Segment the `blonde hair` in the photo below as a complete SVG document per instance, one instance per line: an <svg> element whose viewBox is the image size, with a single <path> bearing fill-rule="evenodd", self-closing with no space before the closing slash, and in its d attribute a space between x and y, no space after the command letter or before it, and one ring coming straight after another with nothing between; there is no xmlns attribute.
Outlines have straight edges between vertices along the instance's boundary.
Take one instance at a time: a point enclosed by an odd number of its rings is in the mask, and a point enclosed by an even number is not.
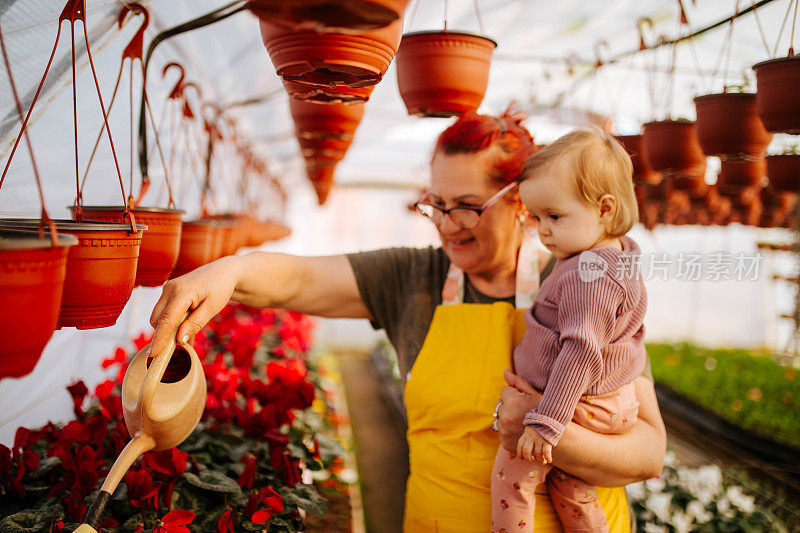
<svg viewBox="0 0 800 533"><path fill-rule="evenodd" d="M570 180L577 197L592 206L598 205L600 198L607 193L615 198L617 207L607 231L608 237L619 237L627 233L638 220L638 209L632 180L633 170L631 159L627 152L615 138L596 127L588 127L574 130L541 149L526 160L521 180L532 179L543 171L551 171L557 166L566 165L567 172L557 173L561 178Z"/></svg>

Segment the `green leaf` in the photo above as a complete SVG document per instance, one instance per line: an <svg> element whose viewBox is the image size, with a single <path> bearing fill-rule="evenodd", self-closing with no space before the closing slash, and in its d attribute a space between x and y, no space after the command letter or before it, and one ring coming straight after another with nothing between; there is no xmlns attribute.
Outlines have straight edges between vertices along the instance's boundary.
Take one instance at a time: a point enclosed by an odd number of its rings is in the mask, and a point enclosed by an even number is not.
<svg viewBox="0 0 800 533"><path fill-rule="evenodd" d="M184 474L184 478L192 485L201 489L214 492L236 495L241 494L241 489L235 480L217 471L207 471L202 473L198 476L188 472Z"/></svg>
<svg viewBox="0 0 800 533"><path fill-rule="evenodd" d="M61 464L61 459L57 457L49 457L42 460L41 461L38 469L35 471L26 475L25 480L36 480L40 479L51 471L52 469Z"/></svg>
<svg viewBox="0 0 800 533"><path fill-rule="evenodd" d="M9 516L0 521L0 533L40 532L44 530L46 526L46 521L42 518L40 514L32 510L25 510Z"/></svg>
<svg viewBox="0 0 800 533"><path fill-rule="evenodd" d="M340 442L324 434L318 434L316 436L319 447L320 454L324 460L329 461L337 457L343 456L345 454L345 450Z"/></svg>
<svg viewBox="0 0 800 533"><path fill-rule="evenodd" d="M327 502L318 493L312 485L298 484L291 488L286 488L281 492L284 502L295 506L304 510L309 513L324 515L327 508Z"/></svg>

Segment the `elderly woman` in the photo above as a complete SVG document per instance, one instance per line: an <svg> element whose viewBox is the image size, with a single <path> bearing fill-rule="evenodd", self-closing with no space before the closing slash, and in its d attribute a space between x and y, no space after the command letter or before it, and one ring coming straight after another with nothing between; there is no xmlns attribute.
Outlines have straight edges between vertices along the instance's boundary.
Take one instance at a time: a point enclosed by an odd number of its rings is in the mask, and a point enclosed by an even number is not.
<svg viewBox="0 0 800 533"><path fill-rule="evenodd" d="M187 310L193 310L177 331L179 338L196 333L231 299L256 307L277 307L327 317L368 318L376 328L385 329L398 354L401 371L406 378L405 391L411 471L407 486L404 526L405 532L486 532L491 527L490 477L499 435L504 446L513 451L523 428L522 417L539 402L535 391L509 371L512 352L524 329L522 313L553 264L548 255L531 247L523 226L523 210L515 187L525 160L535 149L532 138L515 117L470 114L462 117L439 136L431 164L431 188L418 203L418 210L437 226L443 246L419 249L397 248L326 257L299 257L268 252L223 258L166 284L150 318L156 330L152 349L159 350ZM634 380L640 405L638 424L624 435L599 435L570 422L552 458L557 467L598 486L598 496L612 531L628 531L628 510L622 485L659 474L665 449L665 434L651 381L644 376ZM536 494L536 531L560 531L560 526L554 510L546 492ZM502 401L494 428L492 417L500 397Z"/></svg>

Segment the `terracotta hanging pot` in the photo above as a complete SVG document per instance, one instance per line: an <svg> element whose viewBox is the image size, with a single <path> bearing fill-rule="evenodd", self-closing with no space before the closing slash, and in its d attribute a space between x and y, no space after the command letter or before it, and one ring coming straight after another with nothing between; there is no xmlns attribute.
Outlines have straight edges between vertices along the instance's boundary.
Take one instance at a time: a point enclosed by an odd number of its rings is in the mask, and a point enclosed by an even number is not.
<svg viewBox="0 0 800 533"><path fill-rule="evenodd" d="M645 156L651 167L665 177L681 177L699 180L704 180L706 165L705 157L698 142L695 123L687 120L669 120L644 124L642 145Z"/></svg>
<svg viewBox="0 0 800 533"><path fill-rule="evenodd" d="M760 158L752 161L740 160L721 160L721 169L717 181L717 188L722 195L729 196L735 196L744 189L757 191L763 186L763 182L767 173L766 168L766 164L764 158Z"/></svg>
<svg viewBox="0 0 800 533"><path fill-rule="evenodd" d="M290 228L282 224L271 221L264 222L260 221L255 221L254 227L251 233L251 239L249 246L256 247L266 242L279 240L289 236L292 232Z"/></svg>
<svg viewBox="0 0 800 533"><path fill-rule="evenodd" d="M767 131L793 134L800 134L800 99L797 94L800 87L800 56L789 56L789 57L774 59L757 63L753 67L756 76L757 86L757 109Z"/></svg>
<svg viewBox="0 0 800 533"><path fill-rule="evenodd" d="M402 17L385 27L357 34L327 33L288 30L262 20L260 24L262 39L279 76L286 81L303 83L324 87L348 86L353 87L365 87L377 84L381 80L396 52L402 35Z"/></svg>
<svg viewBox="0 0 800 533"><path fill-rule="evenodd" d="M775 155L766 157L767 173L769 180L769 184L775 189L779 191L796 193L800 191L800 155L790 154L785 154L781 155Z"/></svg>
<svg viewBox="0 0 800 533"><path fill-rule="evenodd" d="M174 278L185 274L216 259L215 252L217 229L215 225L208 221L183 221L180 244L180 250L176 264L171 275Z"/></svg>
<svg viewBox="0 0 800 533"><path fill-rule="evenodd" d="M701 96L694 98L697 115L696 125L698 140L703 151L707 155L718 156L725 159L759 158L763 156L772 136L765 128L757 112L756 105L756 95L748 93L721 93Z"/></svg>
<svg viewBox="0 0 800 533"><path fill-rule="evenodd" d="M131 231L131 224L117 224L95 221L74 222L70 220L55 220L57 231L73 235L78 238L79 244L69 249L61 307L57 327L75 327L79 329L89 329L107 327L115 324L133 290L140 244L147 225L136 224L136 232ZM0 222L3 227L29 230L38 227L38 220L14 220Z"/></svg>
<svg viewBox="0 0 800 533"><path fill-rule="evenodd" d="M794 219L793 214L797 201L797 193L783 192L777 190L770 186L766 186L761 190L760 197L763 209L759 225L762 227L790 227Z"/></svg>
<svg viewBox="0 0 800 533"><path fill-rule="evenodd" d="M70 235L58 234L58 246L53 246L48 233L40 239L37 232L0 229L0 301L4 303L0 309L0 379L7 377L21 377L31 372L38 361L44 348L56 328L62 297L69 248L77 244L78 240Z"/></svg>
<svg viewBox="0 0 800 533"><path fill-rule="evenodd" d="M353 88L345 86L338 86L331 88L314 86L302 83L284 81L284 85L290 97L316 104L361 104L366 103L375 87L375 85L365 87Z"/></svg>
<svg viewBox="0 0 800 533"><path fill-rule="evenodd" d="M410 115L433 117L450 117L477 109L483 100L487 86L492 52L497 45L495 41L479 35L448 31L423 31L403 35L397 54L397 75L400 94Z"/></svg>
<svg viewBox="0 0 800 533"><path fill-rule="evenodd" d="M634 183L646 183L657 184L662 180L661 175L653 170L643 153L642 142L643 137L640 133L639 135L620 135L615 137L626 150L630 156L633 164L633 175Z"/></svg>
<svg viewBox="0 0 800 533"><path fill-rule="evenodd" d="M335 165L327 161L311 160L307 160L306 163L307 176L311 182L317 196L319 205L324 205L327 199L334 182L334 177Z"/></svg>
<svg viewBox="0 0 800 533"><path fill-rule="evenodd" d="M143 235L140 249L135 282L135 286L160 286L168 279L177 261L180 249L182 219L183 210L153 207L136 207L131 210L134 214L137 223L144 224L147 228ZM91 219L117 223L122 221L125 207L117 206L81 206L86 218ZM75 216L75 206L70 206L71 214Z"/></svg>
<svg viewBox="0 0 800 533"><path fill-rule="evenodd" d="M386 26L403 16L408 0L250 0L247 7L258 17L267 22L296 30L361 32Z"/></svg>
<svg viewBox="0 0 800 533"><path fill-rule="evenodd" d="M295 124L295 130L298 135L306 138L325 137L335 136L352 140L354 134L364 114L364 104L349 105L337 104L318 104L290 98L290 112Z"/></svg>

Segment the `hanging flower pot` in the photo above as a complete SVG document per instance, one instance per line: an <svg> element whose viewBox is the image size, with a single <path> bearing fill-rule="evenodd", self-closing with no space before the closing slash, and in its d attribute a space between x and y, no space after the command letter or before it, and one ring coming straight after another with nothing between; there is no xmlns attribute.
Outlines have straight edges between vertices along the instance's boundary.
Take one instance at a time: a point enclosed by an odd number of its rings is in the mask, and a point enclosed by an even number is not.
<svg viewBox="0 0 800 533"><path fill-rule="evenodd" d="M646 183L657 184L662 180L661 175L653 170L643 153L642 144L643 135L620 135L615 137L626 150L630 156L633 164L633 177L634 183Z"/></svg>
<svg viewBox="0 0 800 533"><path fill-rule="evenodd" d="M182 226L179 255L171 276L173 278L183 275L216 259L215 252L217 229L215 225L208 221L190 221L183 222Z"/></svg>
<svg viewBox="0 0 800 533"><path fill-rule="evenodd" d="M785 154L781 155L766 156L767 174L769 180L769 184L775 189L779 191L796 193L800 191L800 155L790 154Z"/></svg>
<svg viewBox="0 0 800 533"><path fill-rule="evenodd" d="M643 152L651 167L665 177L683 177L698 180L703 180L705 174L706 164L705 157L698 142L695 123L687 120L668 120L643 124Z"/></svg>
<svg viewBox="0 0 800 533"><path fill-rule="evenodd" d="M60 308L69 248L77 244L78 240L71 235L59 234L57 245L53 245L47 232L45 238L40 239L37 232L0 229L0 300L5 304L0 307L0 368L0 379L7 377L22 377L33 370L56 327Z"/></svg>
<svg viewBox="0 0 800 533"><path fill-rule="evenodd" d="M717 181L717 187L721 194L728 196L735 195L745 189L759 190L766 175L766 164L764 158L760 158L752 161L742 160L721 160L721 169Z"/></svg>
<svg viewBox="0 0 800 533"><path fill-rule="evenodd" d="M487 86L492 52L497 45L495 41L479 35L448 31L422 31L403 35L397 54L397 75L400 94L410 115L430 117L452 117L478 108L484 97Z"/></svg>
<svg viewBox="0 0 800 533"><path fill-rule="evenodd" d="M763 209L759 226L764 227L789 227L793 219L792 214L797 201L797 194L789 192L782 192L770 186L762 188L760 193L760 197Z"/></svg>
<svg viewBox="0 0 800 533"><path fill-rule="evenodd" d="M748 93L729 93L703 95L694 98L697 115L696 125L698 140L703 151L707 155L719 156L724 159L758 158L763 156L772 136L765 128L757 112L756 105L756 95Z"/></svg>
<svg viewBox="0 0 800 533"><path fill-rule="evenodd" d="M142 235L148 226L137 224L134 233L130 224L117 224L95 221L74 222L70 220L55 220L57 231L73 235L79 240L78 245L71 247L68 254L63 295L57 327L75 327L79 329L89 329L107 327L115 324L133 290ZM14 220L0 222L1 226L13 229L36 229L39 224L39 220Z"/></svg>
<svg viewBox="0 0 800 533"><path fill-rule="evenodd" d="M295 130L299 136L310 138L326 136L330 137L335 136L352 140L354 134L364 114L364 105L320 104L290 98L290 112L295 124Z"/></svg>
<svg viewBox="0 0 800 533"><path fill-rule="evenodd" d="M307 160L306 165L307 175L313 186L317 196L319 205L323 205L326 201L334 182L335 163L331 163L327 161L311 160Z"/></svg>
<svg viewBox="0 0 800 533"><path fill-rule="evenodd" d="M373 85L366 87L353 88L345 86L337 86L332 88L313 86L302 83L284 81L284 85L290 97L316 104L362 104L367 102L375 86Z"/></svg>
<svg viewBox="0 0 800 533"><path fill-rule="evenodd" d="M800 85L800 56L791 56L759 62L752 67L755 72L757 84L757 109L767 131L793 134L800 134L800 98L798 98L798 89Z"/></svg>
<svg viewBox="0 0 800 533"><path fill-rule="evenodd" d="M299 135L298 139L303 157L310 157L322 154L340 154L339 159L342 159L352 143L352 137L348 136L328 136L318 135L313 137Z"/></svg>
<svg viewBox="0 0 800 533"><path fill-rule="evenodd" d="M136 207L130 210L134 213L137 223L144 224L147 228L143 235L140 249L135 282L135 286L160 286L168 279L177 261L180 249L181 237L181 216L184 211L176 209L149 207ZM125 208L121 206L82 206L85 216L90 219L118 223L122 221ZM75 206L70 206L71 214L75 216Z"/></svg>
<svg viewBox="0 0 800 533"><path fill-rule="evenodd" d="M259 18L270 23L295 30L358 32L375 29L388 25L403 16L408 0L250 0L247 7Z"/></svg>
<svg viewBox="0 0 800 533"><path fill-rule="evenodd" d="M381 80L396 52L402 35L402 17L385 27L353 35L338 33L318 33L311 31L296 31L288 30L262 20L260 24L262 39L279 76L286 81L300 82L316 86L327 87L345 86L354 87L365 87L377 84Z"/></svg>
<svg viewBox="0 0 800 533"><path fill-rule="evenodd" d="M254 227L251 233L251 239L248 245L253 247L258 246L266 242L279 240L289 236L292 232L290 228L282 224L271 221L263 222L259 221L255 221Z"/></svg>

